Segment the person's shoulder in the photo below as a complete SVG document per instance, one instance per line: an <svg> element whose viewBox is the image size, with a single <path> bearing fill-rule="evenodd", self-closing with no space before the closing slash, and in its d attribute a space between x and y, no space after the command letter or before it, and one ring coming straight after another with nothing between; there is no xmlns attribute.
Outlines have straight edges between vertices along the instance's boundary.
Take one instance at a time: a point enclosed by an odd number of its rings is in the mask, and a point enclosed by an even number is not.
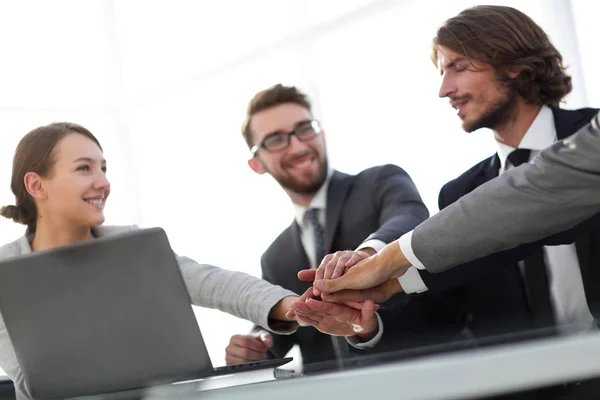
<svg viewBox="0 0 600 400"><path fill-rule="evenodd" d="M386 164L370 167L365 169L353 176L356 181L362 181L373 182L378 180L391 178L399 176L403 177L408 176L407 172L399 166L394 164Z"/></svg>
<svg viewBox="0 0 600 400"><path fill-rule="evenodd" d="M20 237L20 238L14 241L4 245L0 249L0 260L9 258L17 256L23 254L22 246L22 242L24 239L24 237Z"/></svg>
<svg viewBox="0 0 600 400"><path fill-rule="evenodd" d="M566 131L572 128L576 130L587 124L597 114L600 109L588 107L576 109L568 109L557 107L551 107L557 129L561 129Z"/></svg>
<svg viewBox="0 0 600 400"><path fill-rule="evenodd" d="M405 173L404 169L399 166L395 164L383 164L381 165L373 166L365 169L358 173L357 176L370 175L376 175L392 173Z"/></svg>

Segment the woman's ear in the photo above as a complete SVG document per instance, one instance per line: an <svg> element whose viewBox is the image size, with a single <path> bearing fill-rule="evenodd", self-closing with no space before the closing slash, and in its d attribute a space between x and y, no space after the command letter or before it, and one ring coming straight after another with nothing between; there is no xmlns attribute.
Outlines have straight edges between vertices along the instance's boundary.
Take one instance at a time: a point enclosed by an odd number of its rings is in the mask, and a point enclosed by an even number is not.
<svg viewBox="0 0 600 400"><path fill-rule="evenodd" d="M43 200L47 198L47 193L45 189L43 180L42 180L41 176L36 173L32 172L28 172L24 177L24 184L27 191L32 198L38 200Z"/></svg>

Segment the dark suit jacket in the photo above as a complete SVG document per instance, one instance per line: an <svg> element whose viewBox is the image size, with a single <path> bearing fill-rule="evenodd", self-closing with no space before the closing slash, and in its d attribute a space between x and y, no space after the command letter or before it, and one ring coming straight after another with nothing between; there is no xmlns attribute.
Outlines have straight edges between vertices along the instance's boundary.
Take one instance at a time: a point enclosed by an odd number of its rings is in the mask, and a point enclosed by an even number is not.
<svg viewBox="0 0 600 400"><path fill-rule="evenodd" d="M569 231L546 239L538 243L522 246L515 251L499 253L438 274L431 274L424 271L420 272L421 276L431 292L442 292L455 304L460 303L463 315L459 318L476 334L512 332L516 329L520 329L533 327L533 319L529 307L521 274L516 261L524 258L534 250L536 246L565 244L575 242L587 299L593 313L597 308L600 297L600 230L597 223L590 223L599 219L594 218ZM482 161L454 180L446 184L440 192L439 199L440 210L446 207L484 183L498 176L500 164L499 156L495 155ZM599 111L591 109L585 109L570 111L554 108L553 111L558 141L573 134L587 123ZM500 268L490 268L489 266L504 263Z"/></svg>
<svg viewBox="0 0 600 400"><path fill-rule="evenodd" d="M376 239L389 243L412 229L428 217L428 213L412 180L405 171L395 165L385 165L365 170L356 175L348 175L337 171L333 173L327 192L326 222L325 231L326 237L325 250L329 253L341 250L355 249L365 240ZM311 284L297 279L298 271L309 268L310 264L300 239L300 228L295 221L271 244L261 259L263 278L301 295ZM274 357L283 357L295 343L299 345L305 363L318 362L335 358L330 336L318 332L314 327L302 327L294 334L287 336L274 336L274 347L270 350ZM388 332L386 312L396 313L410 296L398 296L383 304L379 312L384 322L384 332ZM398 318L405 324L422 330L424 322L408 320L412 318L421 319L420 313L413 310L410 317Z"/></svg>

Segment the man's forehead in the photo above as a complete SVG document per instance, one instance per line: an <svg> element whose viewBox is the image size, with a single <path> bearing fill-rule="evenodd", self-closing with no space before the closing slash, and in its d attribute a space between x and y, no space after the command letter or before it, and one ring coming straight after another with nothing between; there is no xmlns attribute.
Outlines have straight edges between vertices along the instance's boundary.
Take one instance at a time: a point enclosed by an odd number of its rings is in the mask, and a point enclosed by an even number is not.
<svg viewBox="0 0 600 400"><path fill-rule="evenodd" d="M463 60L467 57L462 54L460 54L442 46L437 47L437 54L438 68L441 69L457 62Z"/></svg>
<svg viewBox="0 0 600 400"><path fill-rule="evenodd" d="M288 131L294 129L298 123L308 120L312 118L309 111L299 105L287 103L261 111L252 116L250 123L251 130L258 138L276 131Z"/></svg>

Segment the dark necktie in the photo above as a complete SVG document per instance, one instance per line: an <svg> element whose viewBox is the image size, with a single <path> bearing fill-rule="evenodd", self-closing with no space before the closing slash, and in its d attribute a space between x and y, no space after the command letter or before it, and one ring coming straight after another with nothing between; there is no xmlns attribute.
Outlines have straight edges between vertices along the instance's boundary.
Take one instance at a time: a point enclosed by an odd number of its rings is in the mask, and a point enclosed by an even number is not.
<svg viewBox="0 0 600 400"><path fill-rule="evenodd" d="M513 151L508 155L507 160L515 167L517 167L529 161L531 150L527 149L517 149Z"/></svg>
<svg viewBox="0 0 600 400"><path fill-rule="evenodd" d="M325 253L324 243L325 239L325 233L323 227L318 219L318 209L313 208L306 211L305 217L309 222L313 228L315 252L315 260L317 269L326 254Z"/></svg>
<svg viewBox="0 0 600 400"><path fill-rule="evenodd" d="M315 208L311 208L305 212L305 217L309 222L313 229L316 264L317 269L325 255L325 232L321 224L318 219L318 214L319 210ZM338 360L341 360L348 351L348 345L344 337L331 336L331 339L334 351Z"/></svg>
<svg viewBox="0 0 600 400"><path fill-rule="evenodd" d="M549 288L549 281L543 255L543 247L539 246L532 255L524 260L524 270L523 272L527 296L529 304L535 324L539 326L546 326L553 325L554 320ZM529 161L531 151L527 149L516 149L508 157L507 159L515 168Z"/></svg>

